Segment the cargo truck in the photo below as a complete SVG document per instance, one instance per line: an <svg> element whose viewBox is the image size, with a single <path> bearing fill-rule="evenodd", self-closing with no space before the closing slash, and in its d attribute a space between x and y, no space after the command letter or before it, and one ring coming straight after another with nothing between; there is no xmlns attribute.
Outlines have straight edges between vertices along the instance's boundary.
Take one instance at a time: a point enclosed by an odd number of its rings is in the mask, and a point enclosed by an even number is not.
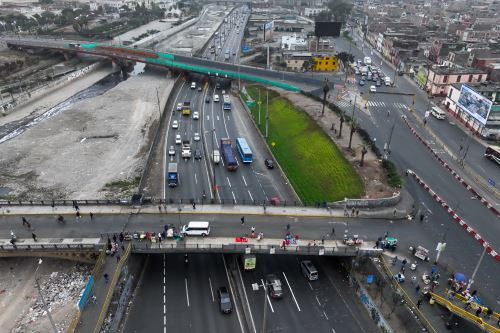
<svg viewBox="0 0 500 333"><path fill-rule="evenodd" d="M242 257L243 266L245 271L251 270L255 269L256 265L256 256L252 254L243 254Z"/></svg>
<svg viewBox="0 0 500 333"><path fill-rule="evenodd" d="M190 106L190 102L189 101L185 101L183 104L182 109L182 114L186 116L190 116L191 112Z"/></svg>
<svg viewBox="0 0 500 333"><path fill-rule="evenodd" d="M190 140L183 140L182 143L182 158L189 158L191 157Z"/></svg>
<svg viewBox="0 0 500 333"><path fill-rule="evenodd" d="M177 163L169 163L168 166L167 179L169 188L170 187L176 187L178 184L178 172Z"/></svg>
<svg viewBox="0 0 500 333"><path fill-rule="evenodd" d="M238 163L234 154L234 152L231 143L231 139L227 138L224 138L220 140L220 149L224 160L229 171L235 171L238 167Z"/></svg>

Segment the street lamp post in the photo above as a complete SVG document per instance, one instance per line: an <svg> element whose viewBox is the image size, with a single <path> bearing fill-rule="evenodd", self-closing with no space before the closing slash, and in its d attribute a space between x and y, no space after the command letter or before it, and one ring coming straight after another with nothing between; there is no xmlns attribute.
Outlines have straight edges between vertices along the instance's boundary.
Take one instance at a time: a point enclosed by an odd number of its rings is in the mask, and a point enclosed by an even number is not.
<svg viewBox="0 0 500 333"><path fill-rule="evenodd" d="M46 312L54 333L58 333L58 331L52 317L44 297L43 296L39 282L37 275L37 272L40 267L42 263L42 259L38 259L38 265L36 269L34 274L35 278L35 283L40 296L42 301L43 306Z"/></svg>
<svg viewBox="0 0 500 333"><path fill-rule="evenodd" d="M473 272L471 277L469 280L467 287L467 289L470 289L471 285L474 283L474 279L481 264L485 254L488 247L489 246L484 246L484 249Z"/></svg>
<svg viewBox="0 0 500 333"><path fill-rule="evenodd" d="M264 297L263 312L262 333L266 333L267 316L267 283L265 282L261 279L262 284L257 283L253 283L251 288L255 291L257 291L261 288L263 288L264 294L263 292Z"/></svg>
<svg viewBox="0 0 500 333"><path fill-rule="evenodd" d="M258 123L260 127L261 124L261 96L260 87L258 90L259 94L258 107Z"/></svg>
<svg viewBox="0 0 500 333"><path fill-rule="evenodd" d="M266 89L266 120L265 133L265 137L268 138L269 120L269 89Z"/></svg>
<svg viewBox="0 0 500 333"><path fill-rule="evenodd" d="M323 101L322 111L321 116L324 116L325 106L326 102L326 98L327 94L330 90L330 88L328 84L328 79L326 79L325 82L323 89L324 94Z"/></svg>

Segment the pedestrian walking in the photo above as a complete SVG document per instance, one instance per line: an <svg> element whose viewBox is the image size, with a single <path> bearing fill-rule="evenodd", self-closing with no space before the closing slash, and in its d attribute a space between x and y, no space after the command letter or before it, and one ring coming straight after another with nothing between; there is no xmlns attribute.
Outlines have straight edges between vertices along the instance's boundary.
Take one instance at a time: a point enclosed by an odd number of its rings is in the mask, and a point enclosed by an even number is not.
<svg viewBox="0 0 500 333"><path fill-rule="evenodd" d="M116 257L117 264L119 262L121 257L119 256L121 255L117 254Z"/></svg>
<svg viewBox="0 0 500 333"><path fill-rule="evenodd" d="M79 211L76 211L76 218L79 220L81 217L81 215Z"/></svg>
<svg viewBox="0 0 500 333"><path fill-rule="evenodd" d="M389 233L387 230L384 235L384 239L388 237Z"/></svg>
<svg viewBox="0 0 500 333"><path fill-rule="evenodd" d="M402 267L404 267L407 263L407 262L406 258L402 260Z"/></svg>
<svg viewBox="0 0 500 333"><path fill-rule="evenodd" d="M35 242L37 242L37 238L36 234L32 233L32 237Z"/></svg>
<svg viewBox="0 0 500 333"><path fill-rule="evenodd" d="M360 216L359 215L359 209L356 209L356 217Z"/></svg>
<svg viewBox="0 0 500 333"><path fill-rule="evenodd" d="M162 234L160 233L158 233L158 237L160 244L162 241Z"/></svg>
<svg viewBox="0 0 500 333"><path fill-rule="evenodd" d="M109 279L109 275L106 273L105 272L103 276L106 284L107 282L108 284Z"/></svg>
<svg viewBox="0 0 500 333"><path fill-rule="evenodd" d="M241 224L244 225L245 221L245 217L243 215L240 220L241 220Z"/></svg>
<svg viewBox="0 0 500 333"><path fill-rule="evenodd" d="M479 317L482 311L482 307L480 306L479 305L476 311L476 316Z"/></svg>
<svg viewBox="0 0 500 333"><path fill-rule="evenodd" d="M113 238L112 236L113 242L115 242L116 244L117 239L116 234L113 234Z"/></svg>
<svg viewBox="0 0 500 333"><path fill-rule="evenodd" d="M393 212L393 216L395 217L397 213L397 209L395 208Z"/></svg>
<svg viewBox="0 0 500 333"><path fill-rule="evenodd" d="M124 237L123 232L120 232L119 237L119 239L120 243L124 241Z"/></svg>
<svg viewBox="0 0 500 333"><path fill-rule="evenodd" d="M435 274L437 270L436 266L433 265L431 268L431 275L434 275Z"/></svg>
<svg viewBox="0 0 500 333"><path fill-rule="evenodd" d="M31 231L31 225L28 221L26 225L29 231L30 229Z"/></svg>
<svg viewBox="0 0 500 333"><path fill-rule="evenodd" d="M425 216L422 212L420 215L420 221L421 223L424 219Z"/></svg>
<svg viewBox="0 0 500 333"><path fill-rule="evenodd" d="M335 229L333 226L332 229L331 233L332 237L335 236Z"/></svg>
<svg viewBox="0 0 500 333"><path fill-rule="evenodd" d="M290 226L289 222L286 226L286 230L289 231L290 231Z"/></svg>
<svg viewBox="0 0 500 333"><path fill-rule="evenodd" d="M94 216L95 215L91 212L89 213L90 217L91 222L92 221Z"/></svg>
<svg viewBox="0 0 500 333"><path fill-rule="evenodd" d="M26 226L28 222L26 218L23 216L22 219L22 225L25 226Z"/></svg>
<svg viewBox="0 0 500 333"><path fill-rule="evenodd" d="M372 248L379 248L379 245L380 243L378 239L375 243L374 247Z"/></svg>
<svg viewBox="0 0 500 333"><path fill-rule="evenodd" d="M75 210L77 206L76 207L76 202L74 199L72 202L72 206Z"/></svg>
<svg viewBox="0 0 500 333"><path fill-rule="evenodd" d="M159 213L163 212L162 211L162 208L160 204L158 207Z"/></svg>
<svg viewBox="0 0 500 333"><path fill-rule="evenodd" d="M52 210L56 209L55 208L55 204L53 200L51 204Z"/></svg>
<svg viewBox="0 0 500 333"><path fill-rule="evenodd" d="M406 273L405 272L405 266L402 266L400 272L402 274Z"/></svg>
<svg viewBox="0 0 500 333"><path fill-rule="evenodd" d="M97 298L95 295L92 295L91 300L93 304L96 304Z"/></svg>
<svg viewBox="0 0 500 333"><path fill-rule="evenodd" d="M75 210L78 211L81 209L79 207L76 203L75 205Z"/></svg>
<svg viewBox="0 0 500 333"><path fill-rule="evenodd" d="M421 288L420 285L418 285L415 287L416 295L418 295Z"/></svg>
<svg viewBox="0 0 500 333"><path fill-rule="evenodd" d="M321 242L321 243L323 246L325 241L324 237L322 237Z"/></svg>
<svg viewBox="0 0 500 333"><path fill-rule="evenodd" d="M469 298L466 302L464 309L469 309L467 308L471 307L471 304L473 300L472 296L471 298Z"/></svg>
<svg viewBox="0 0 500 333"><path fill-rule="evenodd" d="M251 233L255 233L255 226L252 226L251 229Z"/></svg>
<svg viewBox="0 0 500 333"><path fill-rule="evenodd" d="M194 201L192 204L193 209L196 209L196 204Z"/></svg>
<svg viewBox="0 0 500 333"><path fill-rule="evenodd" d="M419 299L417 302L417 308L419 309L422 303L422 299Z"/></svg>

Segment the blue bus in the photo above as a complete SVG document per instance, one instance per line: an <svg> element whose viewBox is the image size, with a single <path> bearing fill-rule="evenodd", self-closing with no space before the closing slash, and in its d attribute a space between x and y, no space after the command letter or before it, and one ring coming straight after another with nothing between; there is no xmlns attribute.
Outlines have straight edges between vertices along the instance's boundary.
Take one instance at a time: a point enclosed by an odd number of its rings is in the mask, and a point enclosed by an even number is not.
<svg viewBox="0 0 500 333"><path fill-rule="evenodd" d="M252 156L252 152L244 138L237 138L236 140L236 144L237 150L244 164L245 163L251 163L253 160Z"/></svg>
<svg viewBox="0 0 500 333"><path fill-rule="evenodd" d="M226 110L231 110L232 106L231 108L231 103L229 95L225 95L227 94L223 95L223 109Z"/></svg>

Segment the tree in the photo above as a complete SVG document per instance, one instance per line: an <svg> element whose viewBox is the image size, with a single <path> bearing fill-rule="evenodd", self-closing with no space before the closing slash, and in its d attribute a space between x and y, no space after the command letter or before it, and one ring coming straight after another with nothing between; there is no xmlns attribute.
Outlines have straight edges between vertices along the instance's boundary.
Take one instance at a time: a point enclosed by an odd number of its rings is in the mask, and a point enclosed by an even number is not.
<svg viewBox="0 0 500 333"><path fill-rule="evenodd" d="M330 0L327 5L330 11L334 16L336 21L345 22L347 18L351 12L353 7L353 4L345 1L346 0Z"/></svg>
<svg viewBox="0 0 500 333"><path fill-rule="evenodd" d="M305 60L303 63L302 67L304 70L305 71L309 71L311 68L311 62L309 60Z"/></svg>
<svg viewBox="0 0 500 333"><path fill-rule="evenodd" d="M344 121L345 121L343 113L340 118L340 126L339 131L338 138L341 138L342 134L342 130Z"/></svg>
<svg viewBox="0 0 500 333"><path fill-rule="evenodd" d="M39 0L38 2L41 4L52 4L53 2L53 0Z"/></svg>
<svg viewBox="0 0 500 333"><path fill-rule="evenodd" d="M363 166L364 164L364 158L368 151L364 145L363 146L361 151L361 155L360 166Z"/></svg>
<svg viewBox="0 0 500 333"><path fill-rule="evenodd" d="M354 133L356 132L357 128L357 122L354 118L351 122L350 138L349 139L348 149L351 149L352 139Z"/></svg>
<svg viewBox="0 0 500 333"><path fill-rule="evenodd" d="M340 52L336 55L338 59L344 63L344 65L347 65L347 63L352 62L354 61L355 57L351 54L347 52L341 51L343 52Z"/></svg>

